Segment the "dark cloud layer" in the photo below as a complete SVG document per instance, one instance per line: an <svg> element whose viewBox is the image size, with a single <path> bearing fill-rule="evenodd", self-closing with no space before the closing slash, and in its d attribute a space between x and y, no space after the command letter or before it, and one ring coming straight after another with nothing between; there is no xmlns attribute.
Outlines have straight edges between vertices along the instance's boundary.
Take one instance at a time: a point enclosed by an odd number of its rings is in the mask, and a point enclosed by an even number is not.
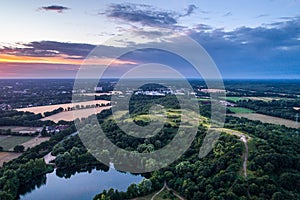
<svg viewBox="0 0 300 200"><path fill-rule="evenodd" d="M45 6L40 8L41 10L50 11L55 11L59 13L63 13L62 12L69 9L68 7L56 5L53 5L49 6Z"/></svg>
<svg viewBox="0 0 300 200"><path fill-rule="evenodd" d="M226 31L222 29L216 29L204 24L200 24L187 34L204 47L216 63L225 78L274 78L278 77L291 78L300 78L300 18L296 17L287 21L270 24L253 28L243 27L230 31ZM42 57L64 55L76 59L81 59L86 57L96 46L91 44L70 43L66 43L51 41L41 41L39 42L33 42L26 44L21 48L4 47L0 48L0 53L16 55L22 55ZM147 63L163 61L164 63L184 69L187 65L183 62L175 59L173 55L164 55L163 58L161 53L156 51L139 51L128 55L124 58L141 63ZM97 54L106 57L114 57L123 51L126 52L125 47L99 46ZM149 32L146 31L138 33L144 35L150 35L155 38L160 37L161 33L155 31ZM132 43L133 47L138 44ZM155 22L160 24L165 22Z"/></svg>
<svg viewBox="0 0 300 200"><path fill-rule="evenodd" d="M179 18L191 15L197 7L194 5L189 5L189 6L184 14L179 14L181 13L171 11L161 10L149 5L141 4L111 4L104 14L108 17L112 18L117 19L123 20L128 22L139 23L143 25L154 27L166 27L176 25Z"/></svg>
<svg viewBox="0 0 300 200"><path fill-rule="evenodd" d="M199 42L209 53L223 72L224 76L249 77L272 76L272 74L277 76L283 73L287 73L291 75L300 75L300 18L296 18L285 22L279 22L264 26L257 27L255 28L243 27L228 32L221 29L207 31L201 30L195 31L191 31L190 36Z"/></svg>
<svg viewBox="0 0 300 200"><path fill-rule="evenodd" d="M38 42L33 42L26 44L21 44L24 46L23 48L5 47L0 48L0 53L4 53L21 56L47 57L52 57L62 55L70 56L70 58L78 57L80 59L86 57L90 52L92 50L97 46L89 44L73 43L65 43L53 41L40 41Z"/></svg>

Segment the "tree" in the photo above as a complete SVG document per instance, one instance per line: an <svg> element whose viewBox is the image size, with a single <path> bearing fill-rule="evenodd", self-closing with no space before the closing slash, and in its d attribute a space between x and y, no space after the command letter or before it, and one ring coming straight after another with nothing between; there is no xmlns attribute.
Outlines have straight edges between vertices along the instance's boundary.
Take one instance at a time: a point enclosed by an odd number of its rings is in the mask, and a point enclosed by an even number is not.
<svg viewBox="0 0 300 200"><path fill-rule="evenodd" d="M45 126L44 126L41 132L41 136L44 137L48 136L48 133Z"/></svg>
<svg viewBox="0 0 300 200"><path fill-rule="evenodd" d="M152 183L151 180L147 179L143 179L141 183L139 185L139 190L142 194L146 194L151 191L152 187Z"/></svg>
<svg viewBox="0 0 300 200"><path fill-rule="evenodd" d="M14 148L14 152L23 152L25 148L23 145L16 145Z"/></svg>

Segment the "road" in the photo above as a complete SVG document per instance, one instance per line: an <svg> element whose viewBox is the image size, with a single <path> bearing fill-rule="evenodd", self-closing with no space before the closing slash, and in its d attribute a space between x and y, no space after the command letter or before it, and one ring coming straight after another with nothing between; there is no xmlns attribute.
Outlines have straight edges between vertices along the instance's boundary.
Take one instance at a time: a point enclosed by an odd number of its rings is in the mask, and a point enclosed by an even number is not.
<svg viewBox="0 0 300 200"><path fill-rule="evenodd" d="M241 132L235 130L223 128L217 128L215 129L232 135L238 136L243 143L244 143L245 149L243 163L243 172L245 173L243 173L245 178L247 178L247 164L249 152L248 147L247 141L251 138L250 137Z"/></svg>

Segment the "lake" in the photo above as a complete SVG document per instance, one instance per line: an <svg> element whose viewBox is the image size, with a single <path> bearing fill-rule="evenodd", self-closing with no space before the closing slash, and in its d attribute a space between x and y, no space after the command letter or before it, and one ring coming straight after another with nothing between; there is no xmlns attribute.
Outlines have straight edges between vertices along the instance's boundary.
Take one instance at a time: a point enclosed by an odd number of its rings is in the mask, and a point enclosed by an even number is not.
<svg viewBox="0 0 300 200"><path fill-rule="evenodd" d="M144 178L139 175L133 175L129 173L123 173L111 168L107 172L100 170L93 169L91 173L87 172L83 172L77 173L69 178L61 178L57 176L55 171L46 175L46 184L39 187L30 192L20 196L20 200L41 200L39 199L48 200L64 200L68 199L77 200L91 200L97 194L103 191L112 188L117 189L120 191L126 191L127 187L133 183L138 183Z"/></svg>

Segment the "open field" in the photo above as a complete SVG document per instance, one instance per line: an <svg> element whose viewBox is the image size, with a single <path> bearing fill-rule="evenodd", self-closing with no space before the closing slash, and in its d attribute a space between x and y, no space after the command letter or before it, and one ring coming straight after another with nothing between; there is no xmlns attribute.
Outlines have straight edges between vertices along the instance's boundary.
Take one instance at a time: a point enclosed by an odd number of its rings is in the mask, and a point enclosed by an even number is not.
<svg viewBox="0 0 300 200"><path fill-rule="evenodd" d="M25 148L25 150L30 147L31 148L36 146L42 143L43 142L47 141L51 138L49 137L35 137L30 140L23 143L22 144Z"/></svg>
<svg viewBox="0 0 300 200"><path fill-rule="evenodd" d="M286 127L295 128L300 128L300 123L296 123L295 121L284 119L276 117L274 117L266 115L254 113L242 113L238 114L230 114L231 116L240 117L240 118L242 117L247 118L251 120L258 120L264 123L268 123L281 125L285 125Z"/></svg>
<svg viewBox="0 0 300 200"><path fill-rule="evenodd" d="M38 131L40 132L42 129L42 127L33 127L17 126L0 126L0 129L5 130L11 129L12 132L27 133L36 133L34 132Z"/></svg>
<svg viewBox="0 0 300 200"><path fill-rule="evenodd" d="M17 145L22 145L25 147L25 151L29 146L30 148L40 144L41 143L50 139L50 137L41 137L19 136L0 136L0 146L5 150L13 151L13 148Z"/></svg>
<svg viewBox="0 0 300 200"><path fill-rule="evenodd" d="M20 156L22 153L6 152L0 152L0 167L2 166L4 162L7 162L12 160Z"/></svg>
<svg viewBox="0 0 300 200"><path fill-rule="evenodd" d="M77 105L82 106L92 105L101 104L105 104L110 103L110 101L102 100L93 100L95 101L90 101L75 103L60 104L45 106L41 106L25 108L16 109L16 110L21 111L27 112L26 111L35 113L36 114L44 114L42 113L47 112L52 111L61 107L64 109L68 108L69 107L76 107Z"/></svg>
<svg viewBox="0 0 300 200"><path fill-rule="evenodd" d="M280 100L280 98L268 97L245 97L248 99L258 101L259 100L267 102L269 101L276 100Z"/></svg>
<svg viewBox="0 0 300 200"><path fill-rule="evenodd" d="M124 119L124 115L128 112L124 111L118 111L115 116L111 117L111 119L120 120L124 120L124 122L131 122L134 120L138 121L151 122L157 121L158 122L164 123L168 123L173 126L176 126L176 121L181 119L181 117L185 117L183 121L189 121L187 125L187 127L194 124L196 122L194 121L190 121L190 119L194 119L199 118L199 123L203 123L206 124L208 123L207 118L204 117L196 113L191 111L187 111L181 114L182 111L179 109L168 109L163 111L163 113L158 114L143 114L136 116L132 118L128 118ZM165 120L166 117L166 122Z"/></svg>
<svg viewBox="0 0 300 200"><path fill-rule="evenodd" d="M246 108L240 107L228 107L228 109L232 112L237 113L235 114L246 113L254 113L254 111Z"/></svg>
<svg viewBox="0 0 300 200"><path fill-rule="evenodd" d="M23 136L0 136L0 147L3 147L4 150L12 150L16 145L25 143L26 142L32 139L33 139L33 137L25 136L27 137Z"/></svg>
<svg viewBox="0 0 300 200"><path fill-rule="evenodd" d="M192 101L211 101L211 99L209 98L191 98Z"/></svg>
<svg viewBox="0 0 300 200"><path fill-rule="evenodd" d="M19 145L29 141L30 140L34 138L35 137L25 136L0 136L0 146L3 147L4 150L11 150L17 145Z"/></svg>
<svg viewBox="0 0 300 200"><path fill-rule="evenodd" d="M58 113L45 118L41 119L43 121L50 120L55 122L56 123L61 120L70 121L72 121L76 119L77 118L85 118L91 115L99 113L103 110L111 108L111 106L106 106L102 107L92 108L78 110L68 111ZM109 101L104 101L107 102Z"/></svg>
<svg viewBox="0 0 300 200"><path fill-rule="evenodd" d="M235 102L242 100L247 100L262 101L269 102L267 101L277 100L281 100L283 99L288 100L292 100L292 98L288 98L272 97L259 97L247 96L245 97L226 97L227 102L228 101Z"/></svg>
<svg viewBox="0 0 300 200"><path fill-rule="evenodd" d="M235 102L242 100L248 100L248 97L226 97L227 102L228 101Z"/></svg>

